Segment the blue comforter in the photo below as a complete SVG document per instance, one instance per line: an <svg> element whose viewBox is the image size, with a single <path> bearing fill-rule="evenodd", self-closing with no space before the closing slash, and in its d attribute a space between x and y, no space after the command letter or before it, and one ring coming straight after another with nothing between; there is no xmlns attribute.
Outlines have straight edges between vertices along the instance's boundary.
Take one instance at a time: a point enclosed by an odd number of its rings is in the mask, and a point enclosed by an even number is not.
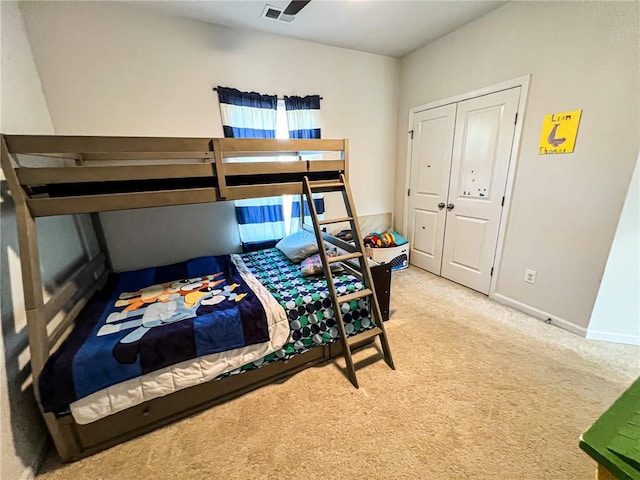
<svg viewBox="0 0 640 480"><path fill-rule="evenodd" d="M103 290L82 313L73 332L60 348L48 360L39 379L41 403L45 411L58 411L74 401L104 388L171 365L200 356L229 350L268 341L269 335L266 314L260 301L241 277L229 255L213 257L203 257L172 265L122 273L114 276Z"/></svg>

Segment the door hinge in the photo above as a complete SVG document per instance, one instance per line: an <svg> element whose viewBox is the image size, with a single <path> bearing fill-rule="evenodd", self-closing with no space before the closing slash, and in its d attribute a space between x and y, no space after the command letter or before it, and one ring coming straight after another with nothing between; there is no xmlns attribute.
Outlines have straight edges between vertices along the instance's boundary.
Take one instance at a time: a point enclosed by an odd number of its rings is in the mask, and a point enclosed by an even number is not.
<svg viewBox="0 0 640 480"><path fill-rule="evenodd" d="M407 196L410 196L410 187L407 191Z"/></svg>
<svg viewBox="0 0 640 480"><path fill-rule="evenodd" d="M518 112L516 112L515 117L514 124L517 124L518 114Z"/></svg>
<svg viewBox="0 0 640 480"><path fill-rule="evenodd" d="M492 277L494 272L494 267L491 268L490 276Z"/></svg>
<svg viewBox="0 0 640 480"><path fill-rule="evenodd" d="M501 205L503 208L505 201L505 196L503 196L502 199Z"/></svg>
<svg viewBox="0 0 640 480"><path fill-rule="evenodd" d="M414 130L412 130L408 132L410 135L411 140L413 140L414 136Z"/></svg>

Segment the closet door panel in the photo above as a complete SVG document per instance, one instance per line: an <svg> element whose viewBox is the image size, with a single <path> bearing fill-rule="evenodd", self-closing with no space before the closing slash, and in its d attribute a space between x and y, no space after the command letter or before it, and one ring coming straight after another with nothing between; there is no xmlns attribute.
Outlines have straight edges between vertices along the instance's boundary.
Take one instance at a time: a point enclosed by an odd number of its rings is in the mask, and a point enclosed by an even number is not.
<svg viewBox="0 0 640 480"><path fill-rule="evenodd" d="M416 233L411 248L428 258L432 259L438 254L438 250L442 243L442 238L437 238L439 214L431 211L414 209L414 217L413 228Z"/></svg>
<svg viewBox="0 0 640 480"><path fill-rule="evenodd" d="M502 209L502 200L505 189L510 160L520 88L516 88L460 102L457 109L445 233L441 275L485 294L489 291Z"/></svg>
<svg viewBox="0 0 640 480"><path fill-rule="evenodd" d="M481 272L483 252L485 247L486 231L488 224L488 220L475 217L469 217L461 215L452 215L448 220L447 233L450 239L451 258L450 263L458 268L460 268L477 273ZM465 240L469 238L476 238L481 240L477 242L470 242Z"/></svg>
<svg viewBox="0 0 640 480"><path fill-rule="evenodd" d="M408 236L411 245L410 260L412 264L439 275L441 270L442 254L446 214L444 208L448 193L455 121L456 105L452 104L416 113L413 122L413 140L411 156L411 176L409 197Z"/></svg>

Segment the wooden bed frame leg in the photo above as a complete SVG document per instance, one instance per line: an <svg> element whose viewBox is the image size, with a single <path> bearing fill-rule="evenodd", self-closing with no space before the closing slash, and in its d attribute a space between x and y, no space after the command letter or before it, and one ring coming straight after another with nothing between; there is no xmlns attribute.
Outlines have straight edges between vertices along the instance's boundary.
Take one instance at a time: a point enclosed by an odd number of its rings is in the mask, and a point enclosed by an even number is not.
<svg viewBox="0 0 640 480"><path fill-rule="evenodd" d="M75 436L70 425L64 425L51 413L43 413L45 422L53 440L54 445L63 462L67 462L79 458L81 455L81 449L78 442L69 442L68 439L75 439ZM67 432L63 432L63 430L67 430Z"/></svg>

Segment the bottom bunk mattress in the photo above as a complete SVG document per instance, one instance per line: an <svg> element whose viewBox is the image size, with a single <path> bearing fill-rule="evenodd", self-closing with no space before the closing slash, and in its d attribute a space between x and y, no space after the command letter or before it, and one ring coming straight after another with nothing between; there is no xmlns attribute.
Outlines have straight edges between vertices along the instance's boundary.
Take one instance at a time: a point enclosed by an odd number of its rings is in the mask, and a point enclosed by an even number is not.
<svg viewBox="0 0 640 480"><path fill-rule="evenodd" d="M82 312L72 333L46 363L39 378L40 400L44 411L59 412L79 400L90 400L91 405L89 418L73 415L79 423L86 423L143 402L205 381L280 349L289 337L289 327L284 310L248 269L236 254L213 257L203 257L172 265L122 273L109 280L109 287L98 294Z"/></svg>
<svg viewBox="0 0 640 480"><path fill-rule="evenodd" d="M335 342L339 336L332 304L327 287L326 279L322 276L302 277L299 263L295 264L277 249L273 248L232 257L239 270L259 285L277 306L284 321L277 322L279 337L282 323L287 326L284 338L276 347L272 341L269 349L262 350L261 354L236 358L233 362L217 360L210 358L205 361L207 369L201 369L190 364L177 365L108 387L70 403L70 409L77 423L86 424L143 402L204 381L217 380L256 369L274 362L290 359L315 347ZM340 305L348 336L373 328L374 324L370 318L368 297ZM345 273L337 273L333 278L339 295L364 289L363 283L353 276Z"/></svg>

